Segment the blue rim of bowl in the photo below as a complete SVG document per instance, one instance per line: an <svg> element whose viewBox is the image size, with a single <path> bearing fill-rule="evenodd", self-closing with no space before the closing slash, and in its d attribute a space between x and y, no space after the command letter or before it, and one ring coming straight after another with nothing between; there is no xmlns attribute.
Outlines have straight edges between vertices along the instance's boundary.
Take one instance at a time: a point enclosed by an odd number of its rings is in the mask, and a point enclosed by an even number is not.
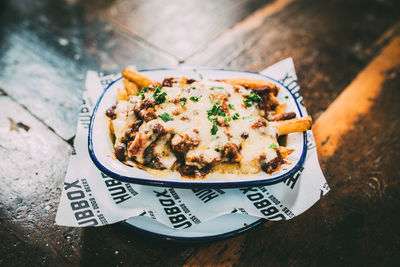
<svg viewBox="0 0 400 267"><path fill-rule="evenodd" d="M303 132L303 146L302 153L298 162L291 170L284 174L276 177L259 180L236 182L210 182L206 183L198 182L186 182L164 181L132 177L120 175L108 169L100 163L95 154L93 148L92 136L93 130L93 125L97 112L98 107L102 100L104 95L113 84L122 79L120 76L119 78L110 83L100 96L93 110L90 122L88 138L88 146L89 154L93 162L100 171L112 178L124 182L138 184L142 185L163 187L182 188L239 188L253 186L272 185L280 182L286 178L290 177L300 170L306 158L307 148L306 149L307 140L306 132ZM231 70L200 67L193 67L193 69L199 70L197 69L220 71L229 71L256 74L264 77L273 81L286 89L293 98L301 118L303 115L296 99L292 92L284 85L278 81L268 76L255 72ZM139 70L139 72L179 70L181 68L157 68L155 69L151 69Z"/></svg>
<svg viewBox="0 0 400 267"><path fill-rule="evenodd" d="M209 242L219 240L228 239L255 228L256 227L265 223L269 220L262 218L248 225L235 230L219 234L207 236L186 237L169 235L157 233L137 227L127 222L120 222L121 225L131 230L147 236L150 236L154 238L163 240L176 242L181 243L196 243Z"/></svg>

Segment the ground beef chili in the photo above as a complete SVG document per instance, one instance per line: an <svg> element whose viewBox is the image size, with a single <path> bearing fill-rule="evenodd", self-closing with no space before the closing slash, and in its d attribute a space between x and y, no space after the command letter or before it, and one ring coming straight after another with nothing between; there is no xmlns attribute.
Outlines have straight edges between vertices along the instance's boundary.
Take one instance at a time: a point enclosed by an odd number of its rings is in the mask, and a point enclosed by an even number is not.
<svg viewBox="0 0 400 267"><path fill-rule="evenodd" d="M295 118L296 118L296 113L294 112L291 112L283 114L282 118L280 119L283 120L289 120Z"/></svg>
<svg viewBox="0 0 400 267"><path fill-rule="evenodd" d="M106 116L113 120L116 118L116 112L115 114L116 105L113 105L113 106L106 110Z"/></svg>
<svg viewBox="0 0 400 267"><path fill-rule="evenodd" d="M195 166L191 165L182 165L179 169L180 174L185 177L194 178L202 178L206 176L210 171L211 170L211 166L208 165L200 169Z"/></svg>
<svg viewBox="0 0 400 267"><path fill-rule="evenodd" d="M137 116L138 117L146 122L157 118L157 114L156 114L154 109L155 101L151 99L146 99L142 101L134 107L134 111Z"/></svg>
<svg viewBox="0 0 400 267"><path fill-rule="evenodd" d="M134 107L134 113L138 115L142 110L146 110L146 109L154 107L155 103L156 102L152 99L146 99L142 101Z"/></svg>
<svg viewBox="0 0 400 267"><path fill-rule="evenodd" d="M163 135L167 132L165 128L160 123L156 123L153 127L153 132L156 134Z"/></svg>
<svg viewBox="0 0 400 267"><path fill-rule="evenodd" d="M253 89L253 91L254 91L260 94L262 93L263 94L267 94L271 93L275 96L279 95L278 94L279 89L274 85L274 86L265 85L265 86L258 87Z"/></svg>
<svg viewBox="0 0 400 267"><path fill-rule="evenodd" d="M174 78L172 77L168 78L165 78L162 83L162 86L165 87L172 87L173 81Z"/></svg>
<svg viewBox="0 0 400 267"><path fill-rule="evenodd" d="M276 98L278 94L279 90L275 85L271 86L269 85L265 85L265 86L254 88L253 91L263 98L262 99L262 100L259 104L260 109L261 109L267 112L268 111L275 110L279 103Z"/></svg>
<svg viewBox="0 0 400 267"><path fill-rule="evenodd" d="M199 145L199 139L195 137L192 137L186 134L184 135L177 134L172 138L171 143L171 144L173 151L184 154L185 153L190 150L190 149Z"/></svg>
<svg viewBox="0 0 400 267"><path fill-rule="evenodd" d="M231 161L238 161L240 158L240 152L239 154L240 148L241 147L234 143L228 143L226 144L225 144L222 150L222 156L230 160Z"/></svg>
<svg viewBox="0 0 400 267"><path fill-rule="evenodd" d="M143 121L141 120L137 120L131 125L130 129L131 128L133 132L137 132L140 126L142 125Z"/></svg>
<svg viewBox="0 0 400 267"><path fill-rule="evenodd" d="M280 150L276 150L277 154L277 157L272 160L266 163L262 163L261 166L262 170L269 174L273 173L273 172L278 170L281 165L284 164L284 160L281 155L279 151Z"/></svg>
<svg viewBox="0 0 400 267"><path fill-rule="evenodd" d="M122 143L115 146L115 155L117 159L121 161L125 161L126 144Z"/></svg>
<svg viewBox="0 0 400 267"><path fill-rule="evenodd" d="M268 121L267 120L263 118L259 118L253 125L250 126L254 129L255 129L263 127L266 127L268 125Z"/></svg>
<svg viewBox="0 0 400 267"><path fill-rule="evenodd" d="M296 113L292 112L288 112L290 113L279 114L273 117L273 120L276 121L288 120L292 119L296 117Z"/></svg>
<svg viewBox="0 0 400 267"><path fill-rule="evenodd" d="M243 132L241 135L241 138L246 139L250 136L249 135L247 132Z"/></svg>

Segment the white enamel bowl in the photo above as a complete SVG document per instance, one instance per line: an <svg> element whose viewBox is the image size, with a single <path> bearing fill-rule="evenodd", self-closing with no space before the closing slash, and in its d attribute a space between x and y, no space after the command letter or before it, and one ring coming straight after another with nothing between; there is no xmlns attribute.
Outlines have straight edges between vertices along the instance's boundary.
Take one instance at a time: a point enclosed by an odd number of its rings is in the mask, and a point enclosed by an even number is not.
<svg viewBox="0 0 400 267"><path fill-rule="evenodd" d="M117 88L123 88L122 78L119 78L109 85L105 90L99 99L93 111L90 126L88 140L88 147L90 156L97 167L103 172L113 178L119 180L126 182L146 185L182 188L234 188L250 186L257 186L275 183L279 182L286 178L295 174L301 167L304 161L306 153L306 138L305 133L293 133L287 136L287 147L295 150L288 157L289 164L284 164L279 171L275 172L271 175L263 172L255 175L240 176L230 175L213 176L197 180L182 178L179 173L173 173L163 176L154 176L143 170L133 167L124 164L115 158L109 131L109 123L105 113L108 108L115 104L117 96ZM184 76L188 78L199 79L200 76L206 78L214 79L235 78L243 77L261 79L274 83L281 88L277 97L280 103L287 103L287 112L296 112L297 118L302 116L299 106L291 92L283 85L272 79L258 73L215 69L199 68L195 69L191 68L177 68L175 69L159 69L142 71L143 75L160 82L167 77L179 77Z"/></svg>

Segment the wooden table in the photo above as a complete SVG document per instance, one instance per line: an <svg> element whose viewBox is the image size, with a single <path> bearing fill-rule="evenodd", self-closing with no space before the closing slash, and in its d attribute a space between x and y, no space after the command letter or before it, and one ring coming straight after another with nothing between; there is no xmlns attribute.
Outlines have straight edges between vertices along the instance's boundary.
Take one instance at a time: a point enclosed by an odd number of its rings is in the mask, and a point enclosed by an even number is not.
<svg viewBox="0 0 400 267"><path fill-rule="evenodd" d="M334 265L398 265L400 261L400 212L400 185L399 181L400 137L400 2L395 0L370 1L332 0L323 1L293 0L260 1L252 0L188 1L182 0L114 1L108 0L12 1L0 1L0 266L41 265L204 265ZM55 226L54 219L73 142L86 71L90 69L100 70L106 73L119 72L126 65L135 64L139 69L182 65L205 65L252 71L258 71L286 57L293 57L307 108L314 120L314 133L317 141L321 165L332 191L309 210L290 221L267 223L237 237L212 243L182 244L157 240L128 230L117 224L98 228L75 228Z"/></svg>

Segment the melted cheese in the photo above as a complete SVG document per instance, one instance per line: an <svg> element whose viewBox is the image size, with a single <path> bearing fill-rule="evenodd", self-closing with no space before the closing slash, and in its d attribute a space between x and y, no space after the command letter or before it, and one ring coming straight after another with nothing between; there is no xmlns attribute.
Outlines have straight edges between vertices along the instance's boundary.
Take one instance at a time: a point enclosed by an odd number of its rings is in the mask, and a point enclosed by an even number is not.
<svg viewBox="0 0 400 267"><path fill-rule="evenodd" d="M153 153L156 157L157 155L158 162L160 168L171 169L173 165L176 161L177 160L175 156L169 147L168 142L171 138L171 134L168 134L163 136L157 142L153 149Z"/></svg>
<svg viewBox="0 0 400 267"><path fill-rule="evenodd" d="M277 155L275 149L270 148L272 143L278 146L275 128L270 126L258 128L251 127L264 113L257 108L256 102L250 107L245 107L243 101L250 92L244 88L239 86L233 87L232 85L221 82L209 80L203 80L190 84L173 83L173 87L163 87L161 91L167 93L165 102L154 107L159 118L141 124L138 136L145 136L144 147L141 148L141 153L156 140L152 134L151 126L159 123L168 131L168 137L178 134L198 137L199 144L188 151L185 155L186 165L194 165L200 168L208 164L217 164L224 161L220 152L227 143L232 143L240 147L240 169L242 173L256 173L260 171L260 158L265 162L274 159ZM120 141L129 124L136 120L132 108L141 100L141 96L132 96L129 101L119 101L116 110L117 116L113 123L117 142ZM154 153L167 170L172 167L176 159L167 144L168 140L164 137L159 139L153 150ZM229 106L224 116L218 115L209 116L208 111L224 103ZM217 125L217 132L211 132L215 123L211 120L216 119L223 124L226 119L226 127ZM161 118L164 113L168 113L174 120L164 121ZM143 95L147 99L153 98L154 91L150 90ZM143 163L143 154L136 157L139 162ZM247 138L242 138L243 134L247 135ZM237 113L240 118L234 117Z"/></svg>
<svg viewBox="0 0 400 267"><path fill-rule="evenodd" d="M126 101L119 101L115 109L116 119L112 120L114 131L115 137L117 142L119 142L124 135L126 126L127 126L128 102Z"/></svg>

